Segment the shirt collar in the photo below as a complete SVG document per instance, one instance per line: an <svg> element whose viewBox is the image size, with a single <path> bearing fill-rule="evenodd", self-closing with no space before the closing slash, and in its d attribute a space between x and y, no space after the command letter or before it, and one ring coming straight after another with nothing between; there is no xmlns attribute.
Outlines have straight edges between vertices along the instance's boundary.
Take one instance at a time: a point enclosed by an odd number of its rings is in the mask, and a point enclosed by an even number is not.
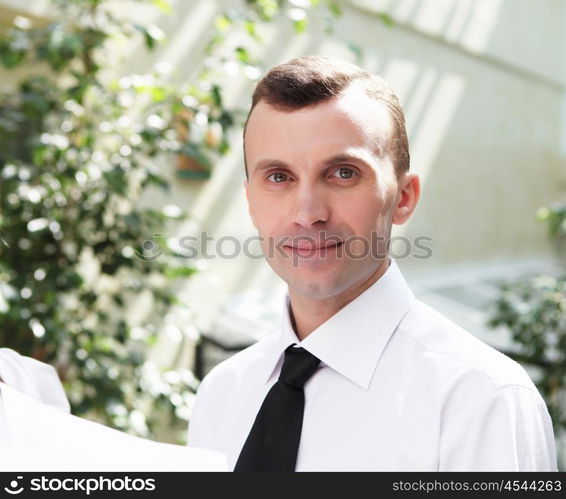
<svg viewBox="0 0 566 499"><path fill-rule="evenodd" d="M366 290L306 337L300 343L293 329L289 315L288 295L286 295L280 334L274 338L274 343L266 350L268 366L265 382L269 381L281 358L283 350L295 342L320 359L322 363L333 369L364 389L369 387L373 374L391 335L411 306L415 298L395 261L390 258L390 265L384 274Z"/></svg>

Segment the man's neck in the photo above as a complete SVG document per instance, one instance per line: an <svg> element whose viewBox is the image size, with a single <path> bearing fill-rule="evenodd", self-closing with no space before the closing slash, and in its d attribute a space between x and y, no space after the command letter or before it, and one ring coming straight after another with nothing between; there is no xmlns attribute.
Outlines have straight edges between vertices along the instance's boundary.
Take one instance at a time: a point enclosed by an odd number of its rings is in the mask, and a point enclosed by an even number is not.
<svg viewBox="0 0 566 499"><path fill-rule="evenodd" d="M357 285L352 286L343 292L335 296L322 298L323 299L309 297L296 293L289 289L290 309L289 311L292 325L298 338L301 341L340 310L360 295L372 285L385 273L389 266L390 261L387 257L370 277Z"/></svg>

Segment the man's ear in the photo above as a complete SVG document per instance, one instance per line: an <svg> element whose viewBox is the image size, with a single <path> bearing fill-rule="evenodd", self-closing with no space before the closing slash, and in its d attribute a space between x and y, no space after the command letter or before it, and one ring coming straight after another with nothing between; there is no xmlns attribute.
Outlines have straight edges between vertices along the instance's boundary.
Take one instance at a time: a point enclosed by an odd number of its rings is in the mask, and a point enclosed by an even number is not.
<svg viewBox="0 0 566 499"><path fill-rule="evenodd" d="M250 197L249 189L250 189L248 180L246 177L243 182L245 188L246 198L248 206L248 212L252 221L254 227L257 229L257 226L253 215L251 210L250 201L249 197Z"/></svg>
<svg viewBox="0 0 566 499"><path fill-rule="evenodd" d="M409 172L403 174L399 180L399 189L393 213L392 222L399 225L405 223L410 217L416 207L421 193L419 176L415 173L407 173Z"/></svg>

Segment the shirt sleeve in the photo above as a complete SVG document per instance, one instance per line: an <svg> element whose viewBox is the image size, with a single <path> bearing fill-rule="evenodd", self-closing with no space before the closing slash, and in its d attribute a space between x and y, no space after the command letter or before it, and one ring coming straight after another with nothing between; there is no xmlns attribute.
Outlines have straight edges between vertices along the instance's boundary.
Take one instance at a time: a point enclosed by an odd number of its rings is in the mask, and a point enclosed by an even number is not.
<svg viewBox="0 0 566 499"><path fill-rule="evenodd" d="M56 371L52 366L32 358L21 355L13 350L6 348L0 348L0 379L8 386L34 399L39 402L46 404L68 413L70 412L70 405Z"/></svg>
<svg viewBox="0 0 566 499"><path fill-rule="evenodd" d="M198 389L189 423L188 430L187 445L192 447L207 448L212 448L212 442L210 437L208 428L209 424L207 420L207 412L206 408L207 404L207 377L201 383Z"/></svg>
<svg viewBox="0 0 566 499"><path fill-rule="evenodd" d="M534 389L519 385L509 385L477 392L463 391L447 405L441 430L439 471L557 471L555 443L551 420L544 402L539 393Z"/></svg>

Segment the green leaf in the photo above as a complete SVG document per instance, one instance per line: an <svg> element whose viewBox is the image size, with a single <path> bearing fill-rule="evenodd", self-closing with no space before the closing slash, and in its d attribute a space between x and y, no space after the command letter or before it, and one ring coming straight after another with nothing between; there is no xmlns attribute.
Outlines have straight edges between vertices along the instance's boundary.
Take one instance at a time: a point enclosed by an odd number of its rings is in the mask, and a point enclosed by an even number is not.
<svg viewBox="0 0 566 499"><path fill-rule="evenodd" d="M305 19L301 19L293 21L293 26L296 33L304 33L308 25L308 18L303 18Z"/></svg>
<svg viewBox="0 0 566 499"><path fill-rule="evenodd" d="M378 16L381 20L387 27L391 27L395 25L395 22L393 18L387 13L382 12L378 14Z"/></svg>
<svg viewBox="0 0 566 499"><path fill-rule="evenodd" d="M56 70L60 70L64 67L69 65L72 60L81 54L85 54L86 50L83 38L79 35L69 31L62 23L57 23L51 27L46 46L38 47L38 55L47 61L52 68Z"/></svg>
<svg viewBox="0 0 566 499"><path fill-rule="evenodd" d="M155 102L161 102L165 99L167 95L166 90L162 87L153 87L151 90L151 97L154 103Z"/></svg>
<svg viewBox="0 0 566 499"><path fill-rule="evenodd" d="M13 68L19 65L24 61L25 57L25 53L23 52L8 50L4 50L0 49L0 59L3 66L9 69Z"/></svg>
<svg viewBox="0 0 566 499"><path fill-rule="evenodd" d="M238 60L243 63L250 63L250 56L248 50L245 48L240 46L235 49L235 50L237 57Z"/></svg>
<svg viewBox="0 0 566 499"><path fill-rule="evenodd" d="M164 274L167 278L171 279L183 277L189 277L195 274L198 270L193 267L169 267L169 266L164 269Z"/></svg>
<svg viewBox="0 0 566 499"><path fill-rule="evenodd" d="M45 146L37 146L33 148L32 156L32 160L34 164L41 167L43 163L47 149Z"/></svg>
<svg viewBox="0 0 566 499"><path fill-rule="evenodd" d="M256 11L260 17L264 21L271 21L274 17L279 11L280 6L277 0L252 0L248 2Z"/></svg>
<svg viewBox="0 0 566 499"><path fill-rule="evenodd" d="M167 14L171 14L173 11L171 4L169 0L151 0L153 5L163 12Z"/></svg>
<svg viewBox="0 0 566 499"><path fill-rule="evenodd" d="M222 108L222 97L221 88L217 85L213 85L211 90L211 94L214 103L216 107Z"/></svg>
<svg viewBox="0 0 566 499"><path fill-rule="evenodd" d="M247 33L256 41L261 41L261 37L257 31L257 27L256 23L252 20L246 20L244 24Z"/></svg>
<svg viewBox="0 0 566 499"><path fill-rule="evenodd" d="M214 49L215 48L222 43L225 39L224 35L218 34L214 35L205 47L205 52L206 54L210 54Z"/></svg>
<svg viewBox="0 0 566 499"><path fill-rule="evenodd" d="M145 180L144 185L153 185L165 190L169 190L171 186L170 185L168 181L164 178L158 175L149 172Z"/></svg>
<svg viewBox="0 0 566 499"><path fill-rule="evenodd" d="M340 6L335 2L334 1L330 1L329 3L328 1L328 7L332 14L336 17L338 17L342 15L342 10Z"/></svg>
<svg viewBox="0 0 566 499"><path fill-rule="evenodd" d="M134 24L135 29L143 34L146 47L150 50L153 50L156 46L157 43L161 41L164 37L163 32L157 26L152 26L146 27L138 24Z"/></svg>
<svg viewBox="0 0 566 499"><path fill-rule="evenodd" d="M216 17L214 23L216 28L219 32L224 33L232 26L232 22L230 18L225 15L221 15Z"/></svg>
<svg viewBox="0 0 566 499"><path fill-rule="evenodd" d="M18 66L24 61L27 51L28 41L24 34L19 35L16 31L13 36L4 37L0 38L0 60L5 68L12 68Z"/></svg>
<svg viewBox="0 0 566 499"><path fill-rule="evenodd" d="M104 176L112 190L121 195L125 194L127 186L127 179L124 171L120 168L117 167L109 172L105 172Z"/></svg>

